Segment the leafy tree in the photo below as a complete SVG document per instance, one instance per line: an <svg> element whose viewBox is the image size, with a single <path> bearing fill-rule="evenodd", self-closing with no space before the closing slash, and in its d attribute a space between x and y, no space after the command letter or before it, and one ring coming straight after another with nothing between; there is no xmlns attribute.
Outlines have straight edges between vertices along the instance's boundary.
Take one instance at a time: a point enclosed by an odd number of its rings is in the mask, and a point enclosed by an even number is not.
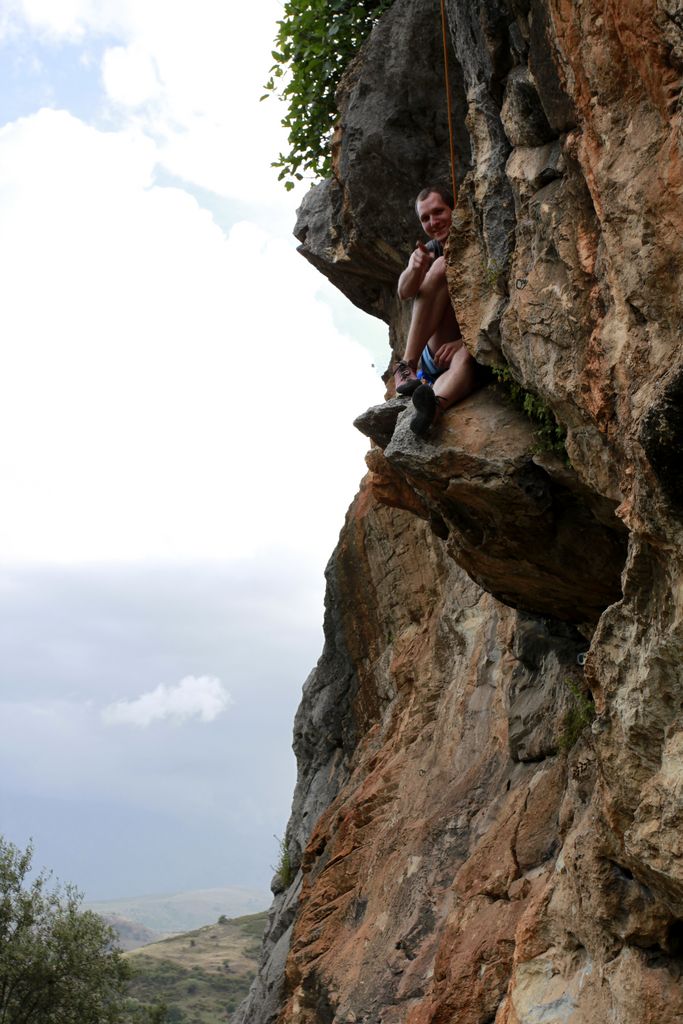
<svg viewBox="0 0 683 1024"><path fill-rule="evenodd" d="M391 4L393 0L285 0L283 18L278 23L278 30L272 55L274 61L263 98L276 91L289 106L282 123L289 131L288 141L291 147L288 154L280 154L273 166L280 168L279 180L284 180L286 190L294 187L294 179L301 180L307 171L318 177L328 177L331 171L330 140L336 117L335 93L343 72L378 18Z"/></svg>
<svg viewBox="0 0 683 1024"><path fill-rule="evenodd" d="M97 914L79 909L83 897L73 886L50 885L52 876L42 871L29 882L33 850L31 845L23 852L0 836L0 1024L114 1024L122 1020L123 995L129 969L114 944L116 934Z"/></svg>

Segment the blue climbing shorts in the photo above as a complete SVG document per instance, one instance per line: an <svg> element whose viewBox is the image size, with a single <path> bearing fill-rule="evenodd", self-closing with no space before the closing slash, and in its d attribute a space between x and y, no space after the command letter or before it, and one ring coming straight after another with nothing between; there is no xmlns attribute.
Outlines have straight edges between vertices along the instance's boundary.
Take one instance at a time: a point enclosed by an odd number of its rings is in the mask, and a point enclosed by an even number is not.
<svg viewBox="0 0 683 1024"><path fill-rule="evenodd" d="M436 380L445 370L435 365L429 346L425 346L421 356L421 365L422 369L421 376L428 384L433 384Z"/></svg>

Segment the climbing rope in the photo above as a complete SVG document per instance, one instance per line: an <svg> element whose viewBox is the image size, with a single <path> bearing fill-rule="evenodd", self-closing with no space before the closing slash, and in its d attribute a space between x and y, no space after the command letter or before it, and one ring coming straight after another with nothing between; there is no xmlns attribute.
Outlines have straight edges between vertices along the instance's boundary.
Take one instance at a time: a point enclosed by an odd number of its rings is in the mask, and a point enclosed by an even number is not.
<svg viewBox="0 0 683 1024"><path fill-rule="evenodd" d="M449 74L447 32L447 26L445 4L445 0L441 0L441 13L444 65L444 73L447 104L448 122L450 146L450 163L452 183L452 188L454 203L457 202L457 193L455 175L455 156L454 141Z"/></svg>

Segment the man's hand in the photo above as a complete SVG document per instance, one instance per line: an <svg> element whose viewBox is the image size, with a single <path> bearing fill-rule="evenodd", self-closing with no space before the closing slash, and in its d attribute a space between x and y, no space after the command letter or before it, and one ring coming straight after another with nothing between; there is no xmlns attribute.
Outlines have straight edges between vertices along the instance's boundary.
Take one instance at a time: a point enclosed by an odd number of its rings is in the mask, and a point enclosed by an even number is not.
<svg viewBox="0 0 683 1024"><path fill-rule="evenodd" d="M419 273L423 278L434 260L434 255L427 249L425 244L418 240L415 250L411 254L408 264L408 269Z"/></svg>
<svg viewBox="0 0 683 1024"><path fill-rule="evenodd" d="M433 358L435 365L441 369L445 369L449 367L454 355L462 345L461 341L450 342L445 343L438 348Z"/></svg>
<svg viewBox="0 0 683 1024"><path fill-rule="evenodd" d="M418 242L415 249L411 254L406 268L399 277L398 286L398 294L401 299L411 299L417 296L427 273L434 260L434 256L422 242Z"/></svg>

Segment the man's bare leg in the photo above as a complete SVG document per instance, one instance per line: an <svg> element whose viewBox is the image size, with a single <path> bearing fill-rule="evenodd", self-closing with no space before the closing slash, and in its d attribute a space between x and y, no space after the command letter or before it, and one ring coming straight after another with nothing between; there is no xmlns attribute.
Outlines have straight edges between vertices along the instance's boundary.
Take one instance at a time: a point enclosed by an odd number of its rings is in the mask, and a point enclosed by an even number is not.
<svg viewBox="0 0 683 1024"><path fill-rule="evenodd" d="M404 360L416 369L421 353L428 343L434 352L440 344L452 339L457 330L456 322L450 301L447 284L444 258L439 256L429 270L414 301Z"/></svg>
<svg viewBox="0 0 683 1024"><path fill-rule="evenodd" d="M476 384L476 362L463 343L454 355L448 369L438 377L433 386L434 393L438 400L439 407L442 412L457 402L462 400L474 391Z"/></svg>

